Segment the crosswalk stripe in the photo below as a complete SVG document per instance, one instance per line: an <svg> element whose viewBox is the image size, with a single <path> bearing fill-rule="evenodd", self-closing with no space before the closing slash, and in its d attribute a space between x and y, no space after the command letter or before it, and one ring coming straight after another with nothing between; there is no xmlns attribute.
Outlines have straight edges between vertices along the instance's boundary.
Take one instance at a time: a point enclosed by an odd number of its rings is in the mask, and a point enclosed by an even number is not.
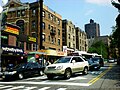
<svg viewBox="0 0 120 90"><path fill-rule="evenodd" d="M60 89L56 89L59 90L66 90L68 88L58 88Z"/></svg>
<svg viewBox="0 0 120 90"><path fill-rule="evenodd" d="M0 87L0 89L3 89L8 88L13 86L8 85L10 86L4 86Z"/></svg>
<svg viewBox="0 0 120 90"><path fill-rule="evenodd" d="M38 87L24 87L26 88L22 90L31 90L36 88Z"/></svg>
<svg viewBox="0 0 120 90"><path fill-rule="evenodd" d="M51 87L44 87L40 89L37 90L46 90L50 88Z"/></svg>
<svg viewBox="0 0 120 90"><path fill-rule="evenodd" d="M4 90L12 90L17 89L24 88L24 86L16 86L18 87L14 87L7 89Z"/></svg>

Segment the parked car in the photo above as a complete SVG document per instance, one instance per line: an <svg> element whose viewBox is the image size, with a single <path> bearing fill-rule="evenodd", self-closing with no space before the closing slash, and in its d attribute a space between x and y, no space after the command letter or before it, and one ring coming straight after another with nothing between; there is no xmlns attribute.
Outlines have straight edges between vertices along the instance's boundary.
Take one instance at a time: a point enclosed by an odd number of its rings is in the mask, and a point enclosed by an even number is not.
<svg viewBox="0 0 120 90"><path fill-rule="evenodd" d="M93 61L100 64L100 67L103 67L104 65L104 59L100 57L95 57L91 59L93 60Z"/></svg>
<svg viewBox="0 0 120 90"><path fill-rule="evenodd" d="M115 59L113 58L111 58L109 59L108 60L109 63L114 63L115 61Z"/></svg>
<svg viewBox="0 0 120 90"><path fill-rule="evenodd" d="M88 58L89 68L90 71L96 70L99 70L100 69L100 65L99 62L96 62L92 59L94 58L90 58L89 60Z"/></svg>
<svg viewBox="0 0 120 90"><path fill-rule="evenodd" d="M47 66L44 73L47 75L48 79L53 79L55 75L56 76L60 76L60 75L64 76L65 79L69 79L73 73L82 72L84 73L82 74L88 74L89 65L87 60L86 62L81 56L66 56L61 58L60 58L53 64Z"/></svg>
<svg viewBox="0 0 120 90"><path fill-rule="evenodd" d="M12 79L19 78L17 79L22 79L28 76L32 76L36 74L43 75L44 70L45 68L39 64L37 63L27 62L29 63L23 63L16 66L10 69L6 69L3 73L2 78L5 79L10 79L8 78Z"/></svg>

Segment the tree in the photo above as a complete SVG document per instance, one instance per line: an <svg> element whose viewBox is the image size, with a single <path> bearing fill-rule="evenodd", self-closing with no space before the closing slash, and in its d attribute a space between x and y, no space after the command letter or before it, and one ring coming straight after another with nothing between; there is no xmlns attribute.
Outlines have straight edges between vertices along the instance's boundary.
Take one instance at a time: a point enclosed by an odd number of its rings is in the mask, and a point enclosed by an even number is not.
<svg viewBox="0 0 120 90"><path fill-rule="evenodd" d="M101 54L104 58L108 58L108 49L107 45L106 45L101 41L96 41L98 42L94 42L89 49L88 52L93 53Z"/></svg>

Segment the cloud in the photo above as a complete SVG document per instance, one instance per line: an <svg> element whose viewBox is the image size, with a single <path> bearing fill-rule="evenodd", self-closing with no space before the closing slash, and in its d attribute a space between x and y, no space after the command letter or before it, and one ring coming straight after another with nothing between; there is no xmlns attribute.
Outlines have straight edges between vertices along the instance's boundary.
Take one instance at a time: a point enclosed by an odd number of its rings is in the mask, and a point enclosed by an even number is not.
<svg viewBox="0 0 120 90"><path fill-rule="evenodd" d="M86 16L87 16L93 13L95 11L92 10L90 10L86 12L85 15Z"/></svg>
<svg viewBox="0 0 120 90"><path fill-rule="evenodd" d="M111 3L111 0L84 0L88 3L97 4L102 5L106 5Z"/></svg>

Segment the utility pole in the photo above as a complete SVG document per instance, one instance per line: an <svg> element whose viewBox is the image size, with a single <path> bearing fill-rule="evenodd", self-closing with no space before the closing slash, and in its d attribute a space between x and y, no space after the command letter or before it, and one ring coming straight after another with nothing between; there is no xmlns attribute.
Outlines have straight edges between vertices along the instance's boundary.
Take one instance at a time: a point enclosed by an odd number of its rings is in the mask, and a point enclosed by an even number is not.
<svg viewBox="0 0 120 90"><path fill-rule="evenodd" d="M40 6L40 50L43 49L43 39L42 35L43 31L42 28L43 18L42 14L43 10L43 0L39 0Z"/></svg>

